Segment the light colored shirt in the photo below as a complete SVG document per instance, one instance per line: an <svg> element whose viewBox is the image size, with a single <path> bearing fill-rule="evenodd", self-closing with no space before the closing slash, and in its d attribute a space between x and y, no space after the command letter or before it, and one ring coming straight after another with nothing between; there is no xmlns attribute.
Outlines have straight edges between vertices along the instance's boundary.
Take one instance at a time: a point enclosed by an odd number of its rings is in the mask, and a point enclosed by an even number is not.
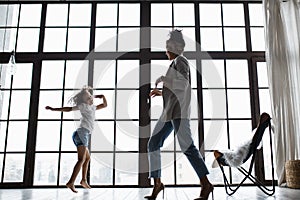
<svg viewBox="0 0 300 200"><path fill-rule="evenodd" d="M188 61L183 55L178 55L171 64L163 80L163 88L162 92L163 102L163 112L160 118L164 121L169 121L175 119L190 119L190 113L191 92L190 77L190 69Z"/></svg>
<svg viewBox="0 0 300 200"><path fill-rule="evenodd" d="M87 129L91 132L88 132L91 134L92 130L93 132L94 126L95 116L96 106L94 105L89 105L85 103L81 103L83 104L78 105L78 107L80 111L82 118L81 116L80 123L80 127L82 127Z"/></svg>

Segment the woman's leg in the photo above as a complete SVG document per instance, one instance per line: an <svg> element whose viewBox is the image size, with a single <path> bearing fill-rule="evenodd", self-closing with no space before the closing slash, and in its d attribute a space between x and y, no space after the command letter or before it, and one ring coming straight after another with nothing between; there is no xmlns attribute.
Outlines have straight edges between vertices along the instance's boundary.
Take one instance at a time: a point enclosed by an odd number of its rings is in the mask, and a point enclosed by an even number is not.
<svg viewBox="0 0 300 200"><path fill-rule="evenodd" d="M86 151L85 160L82 166L82 179L80 183L84 188L88 188L89 189L91 188L87 182L87 173L90 160L90 154L88 148Z"/></svg>
<svg viewBox="0 0 300 200"><path fill-rule="evenodd" d="M161 176L161 159L160 150L166 138L169 136L173 129L171 122L164 122L159 119L157 122L152 134L148 142L148 150L149 168L150 175L149 173L150 178L160 178Z"/></svg>
<svg viewBox="0 0 300 200"><path fill-rule="evenodd" d="M73 170L73 172L70 179L66 185L69 188L74 192L76 193L78 192L75 188L74 183L77 176L85 160L87 148L86 146L82 146L82 145L77 147L77 152L78 158L77 162L74 167Z"/></svg>
<svg viewBox="0 0 300 200"><path fill-rule="evenodd" d="M156 198L156 197L160 191L164 189L164 185L161 182L161 160L160 149L163 145L165 139L169 136L173 129L171 122L164 122L159 119L153 131L152 135L149 140L148 145L149 170L149 176L150 178L154 178L154 187L151 196L145 196L145 198L150 199Z"/></svg>
<svg viewBox="0 0 300 200"><path fill-rule="evenodd" d="M209 194L213 189L212 185L207 178L207 174L209 173L204 161L199 151L194 144L190 128L190 120L186 119L174 119L176 120L172 120L173 125L182 151L187 157L189 161L199 177L202 188L201 190L200 197L204 197L205 200Z"/></svg>

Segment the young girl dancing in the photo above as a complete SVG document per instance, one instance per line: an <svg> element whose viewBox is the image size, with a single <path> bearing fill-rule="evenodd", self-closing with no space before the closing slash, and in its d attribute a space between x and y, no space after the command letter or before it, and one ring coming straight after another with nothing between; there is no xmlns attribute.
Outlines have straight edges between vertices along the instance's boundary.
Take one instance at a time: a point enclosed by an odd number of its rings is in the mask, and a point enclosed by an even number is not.
<svg viewBox="0 0 300 200"><path fill-rule="evenodd" d="M49 106L45 106L47 110L56 111L68 112L73 111L80 110L81 116L80 125L78 129L74 132L72 137L73 141L77 148L78 160L74 167L73 172L70 179L66 185L69 188L75 193L79 192L75 188L74 183L77 176L82 167L82 179L80 183L84 188L91 188L87 182L87 172L90 159L90 156L88 148L89 139L90 135L93 130L94 126L95 114L95 110L98 110L107 107L107 103L106 99L104 95L95 95L94 97L97 98L103 99L103 103L98 105L93 105L92 87L83 87L81 91L74 96L69 100L75 105L72 107L53 108Z"/></svg>

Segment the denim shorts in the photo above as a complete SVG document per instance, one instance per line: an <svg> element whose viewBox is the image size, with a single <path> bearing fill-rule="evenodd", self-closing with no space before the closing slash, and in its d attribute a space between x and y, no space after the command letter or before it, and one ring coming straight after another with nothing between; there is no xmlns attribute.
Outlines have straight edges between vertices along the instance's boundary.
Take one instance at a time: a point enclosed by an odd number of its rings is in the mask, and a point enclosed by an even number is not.
<svg viewBox="0 0 300 200"><path fill-rule="evenodd" d="M80 146L84 146L88 147L89 143L89 136L90 138L89 130L85 128L81 127L82 128L78 128L73 134L72 138L74 143L76 147Z"/></svg>

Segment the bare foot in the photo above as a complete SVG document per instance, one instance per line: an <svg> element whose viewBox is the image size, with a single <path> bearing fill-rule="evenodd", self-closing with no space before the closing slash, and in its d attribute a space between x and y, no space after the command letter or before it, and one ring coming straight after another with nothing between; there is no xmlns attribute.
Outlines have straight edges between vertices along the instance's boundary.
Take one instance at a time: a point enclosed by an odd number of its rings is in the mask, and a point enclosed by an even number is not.
<svg viewBox="0 0 300 200"><path fill-rule="evenodd" d="M87 189L91 189L91 188L88 183L84 180L81 180L80 184L83 185L81 186Z"/></svg>
<svg viewBox="0 0 300 200"><path fill-rule="evenodd" d="M68 183L65 185L75 193L79 193L78 192L75 188L74 184L70 183Z"/></svg>

